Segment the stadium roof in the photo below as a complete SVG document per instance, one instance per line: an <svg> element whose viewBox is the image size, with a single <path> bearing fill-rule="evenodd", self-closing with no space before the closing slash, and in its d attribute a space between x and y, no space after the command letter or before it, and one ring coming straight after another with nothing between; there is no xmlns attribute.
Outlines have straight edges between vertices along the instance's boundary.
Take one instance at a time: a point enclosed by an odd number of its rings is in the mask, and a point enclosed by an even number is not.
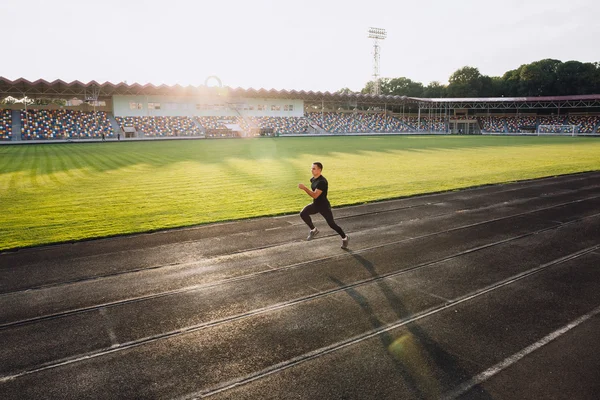
<svg viewBox="0 0 600 400"><path fill-rule="evenodd" d="M409 98L413 101L417 102L421 108L434 108L439 109L448 108L452 109L463 108L486 109L527 109L540 108L544 109L563 108L585 108L600 107L600 94L594 94L590 95L552 96L530 97L507 97L485 98Z"/></svg>
<svg viewBox="0 0 600 400"><path fill-rule="evenodd" d="M48 81L41 79L32 82L22 78L11 80L0 76L0 95L18 97L60 97L64 98L97 96L99 98L105 98L117 95L170 96L183 96L188 97L214 95L233 97L246 97L300 99L310 101L334 102L338 101L396 105L411 103L416 103L422 108L469 108L490 109L513 108L553 108L560 107L573 108L600 107L600 94L568 96L534 97L465 98L421 98L391 95L376 95L356 93L340 93L305 91L265 89L195 86L139 84L138 83L128 84L123 82L115 84L110 82L100 83L93 81L86 83L78 81L67 82L60 80Z"/></svg>
<svg viewBox="0 0 600 400"><path fill-rule="evenodd" d="M443 102L455 102L459 101L472 102L513 102L554 101L577 100L596 100L600 99L600 94L594 94L590 95L582 95L560 96L551 96L529 97L507 97L473 98L411 98L418 101Z"/></svg>
<svg viewBox="0 0 600 400"><path fill-rule="evenodd" d="M136 83L131 84L121 83L115 84L110 82L100 83L94 81L83 83L79 81L67 82L60 80L48 81L41 79L32 82L22 78L13 81L0 76L0 95L18 97L28 96L32 97L37 96L57 97L86 96L96 92L99 98L108 97L116 95L175 96L225 95L235 97L291 98L309 100L320 100L325 99L329 101L353 99L374 102L402 103L409 99L405 96L382 95L378 96L367 94L353 93L345 94L325 92L265 89L250 89L222 87L167 85L140 84Z"/></svg>

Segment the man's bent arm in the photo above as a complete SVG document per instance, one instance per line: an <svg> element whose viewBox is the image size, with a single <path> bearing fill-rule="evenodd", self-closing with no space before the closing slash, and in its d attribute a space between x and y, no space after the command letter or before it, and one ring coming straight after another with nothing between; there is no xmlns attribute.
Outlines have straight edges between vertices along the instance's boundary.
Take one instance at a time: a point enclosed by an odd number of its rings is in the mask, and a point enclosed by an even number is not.
<svg viewBox="0 0 600 400"><path fill-rule="evenodd" d="M315 199L319 197L321 195L322 191L321 189L317 189L314 191L313 191L304 185L302 184L298 186L303 190L312 198Z"/></svg>

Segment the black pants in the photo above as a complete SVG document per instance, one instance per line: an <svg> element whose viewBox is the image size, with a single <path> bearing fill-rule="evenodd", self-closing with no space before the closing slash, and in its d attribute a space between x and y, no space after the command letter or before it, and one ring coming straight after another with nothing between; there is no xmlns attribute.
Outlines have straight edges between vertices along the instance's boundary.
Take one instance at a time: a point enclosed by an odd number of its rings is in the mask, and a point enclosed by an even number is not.
<svg viewBox="0 0 600 400"><path fill-rule="evenodd" d="M301 211L300 215L302 219L309 227L312 231L315 227L312 221L310 215L313 215L319 213L323 216L329 226L339 234L343 238L346 236L342 228L337 225L334 220L332 211L330 207L316 207L313 203L308 205Z"/></svg>

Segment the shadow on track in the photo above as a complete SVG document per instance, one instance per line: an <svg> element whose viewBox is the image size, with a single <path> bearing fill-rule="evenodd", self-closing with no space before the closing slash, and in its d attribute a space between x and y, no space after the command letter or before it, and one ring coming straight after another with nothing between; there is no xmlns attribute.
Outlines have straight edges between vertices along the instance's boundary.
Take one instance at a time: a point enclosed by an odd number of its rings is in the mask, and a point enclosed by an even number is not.
<svg viewBox="0 0 600 400"><path fill-rule="evenodd" d="M470 378L472 374L462 368L458 358L445 350L420 327L415 322L405 325L406 331L397 336L391 331L385 331L377 335L395 367L417 399L439 399L443 393ZM408 319L413 315L406 307L403 301L392 289L384 279L375 281L399 320ZM344 291L356 302L368 317L370 322L374 329L382 329L388 325L380 320L366 298L353 288L349 288ZM377 274L373 264L359 254L350 253L372 277L377 278ZM479 387L478 398L483 399L493 398ZM343 282L331 276L329 278L341 287L347 285Z"/></svg>

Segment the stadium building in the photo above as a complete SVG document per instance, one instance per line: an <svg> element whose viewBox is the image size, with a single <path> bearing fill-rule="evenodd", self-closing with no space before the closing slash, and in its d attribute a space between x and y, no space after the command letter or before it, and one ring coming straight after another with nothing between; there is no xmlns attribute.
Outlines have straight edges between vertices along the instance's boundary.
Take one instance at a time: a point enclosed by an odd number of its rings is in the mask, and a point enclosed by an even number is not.
<svg viewBox="0 0 600 400"><path fill-rule="evenodd" d="M181 86L99 83L93 81L88 83L38 80L33 82L23 79L11 80L0 77L0 99L4 100L0 107L0 142L7 143L56 140L242 137L282 135L379 134L477 134L600 135L600 95L509 98L416 98L403 96L255 89L197 86Z"/></svg>

